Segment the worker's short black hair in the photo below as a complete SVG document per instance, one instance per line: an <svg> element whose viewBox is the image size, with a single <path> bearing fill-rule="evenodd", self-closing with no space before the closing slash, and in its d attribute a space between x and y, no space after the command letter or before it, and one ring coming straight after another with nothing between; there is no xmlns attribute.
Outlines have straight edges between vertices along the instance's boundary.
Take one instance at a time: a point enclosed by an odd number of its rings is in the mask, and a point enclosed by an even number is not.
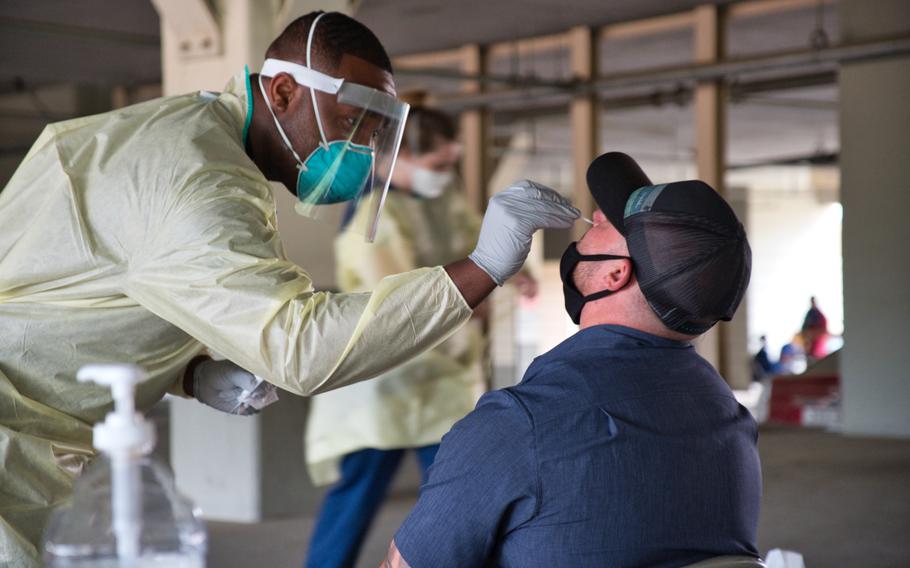
<svg viewBox="0 0 910 568"><path fill-rule="evenodd" d="M392 69L390 58L379 40L371 30L356 20L342 13L332 12L314 11L295 19L285 29L270 45L266 52L266 58L282 59L305 64L309 31L315 18L321 14L326 13L318 22L312 44L312 56L314 60L333 69L338 65L343 55L348 54L362 59L390 73Z"/></svg>
<svg viewBox="0 0 910 568"><path fill-rule="evenodd" d="M410 110L404 136L406 138L403 142L413 155L420 155L435 150L440 141L447 142L456 141L458 133L457 125L449 115L439 110L421 106L414 106Z"/></svg>

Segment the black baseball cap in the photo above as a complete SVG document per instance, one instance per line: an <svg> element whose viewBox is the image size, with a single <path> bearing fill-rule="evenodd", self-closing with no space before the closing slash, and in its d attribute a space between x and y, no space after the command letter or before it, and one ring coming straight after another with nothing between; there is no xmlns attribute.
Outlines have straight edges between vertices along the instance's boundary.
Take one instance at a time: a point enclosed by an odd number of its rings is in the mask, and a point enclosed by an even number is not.
<svg viewBox="0 0 910 568"><path fill-rule="evenodd" d="M729 205L711 186L701 180L688 180L654 185L631 156L618 152L610 152L597 157L587 169L587 183L597 205L614 226L625 236L641 291L652 309L667 327L685 334L698 335L708 330L719 320L730 321L744 296L751 274L751 251L742 225Z"/></svg>

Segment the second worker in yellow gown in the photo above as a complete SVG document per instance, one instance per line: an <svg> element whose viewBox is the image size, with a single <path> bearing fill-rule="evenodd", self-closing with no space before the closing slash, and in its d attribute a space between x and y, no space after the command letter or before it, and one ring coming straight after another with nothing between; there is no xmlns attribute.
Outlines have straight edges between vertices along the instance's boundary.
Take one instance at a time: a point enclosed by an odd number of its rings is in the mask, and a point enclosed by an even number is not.
<svg viewBox="0 0 910 568"><path fill-rule="evenodd" d="M306 458L311 479L316 485L334 484L327 495L314 531L306 565L328 568L354 565L363 539L406 450L414 449L424 476L441 439L454 423L470 412L485 388L483 361L485 344L480 321L475 318L437 347L372 380L313 397L306 435ZM453 119L439 111L420 107L412 109L375 243L368 244L354 232L342 230L335 242L338 285L344 293L369 290L385 277L421 266L445 264L469 254L477 238L481 223L456 181L455 170L461 154ZM518 279L527 289L534 282L521 272ZM363 208L350 213L354 217L370 213Z"/></svg>

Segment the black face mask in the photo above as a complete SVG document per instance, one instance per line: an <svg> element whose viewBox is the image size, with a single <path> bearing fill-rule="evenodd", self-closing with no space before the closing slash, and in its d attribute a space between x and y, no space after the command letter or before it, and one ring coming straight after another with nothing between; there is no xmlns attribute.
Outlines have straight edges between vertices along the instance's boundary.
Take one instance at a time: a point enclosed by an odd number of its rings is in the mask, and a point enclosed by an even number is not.
<svg viewBox="0 0 910 568"><path fill-rule="evenodd" d="M583 308L586 303L609 295L619 290L604 290L585 296L578 290L573 281L572 276L576 267L579 262L598 261L621 259L632 259L626 256L606 254L584 255L578 252L577 243L573 241L562 255L560 263L560 274L563 285L566 310L574 323L578 326Z"/></svg>

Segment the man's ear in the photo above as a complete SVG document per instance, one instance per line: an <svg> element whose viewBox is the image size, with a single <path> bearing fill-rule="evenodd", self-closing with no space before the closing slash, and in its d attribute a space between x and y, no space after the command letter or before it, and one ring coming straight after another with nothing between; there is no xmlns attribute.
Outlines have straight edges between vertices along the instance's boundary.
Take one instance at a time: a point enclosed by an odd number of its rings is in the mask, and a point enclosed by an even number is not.
<svg viewBox="0 0 910 568"><path fill-rule="evenodd" d="M623 288L629 284L633 276L632 264L631 260L625 259L620 259L619 261L611 263L609 270L606 276L606 288L613 291L617 291Z"/></svg>
<svg viewBox="0 0 910 568"><path fill-rule="evenodd" d="M271 100L272 106L276 112L285 112L297 95L298 86L295 80L287 73L280 73L271 79L267 92Z"/></svg>

